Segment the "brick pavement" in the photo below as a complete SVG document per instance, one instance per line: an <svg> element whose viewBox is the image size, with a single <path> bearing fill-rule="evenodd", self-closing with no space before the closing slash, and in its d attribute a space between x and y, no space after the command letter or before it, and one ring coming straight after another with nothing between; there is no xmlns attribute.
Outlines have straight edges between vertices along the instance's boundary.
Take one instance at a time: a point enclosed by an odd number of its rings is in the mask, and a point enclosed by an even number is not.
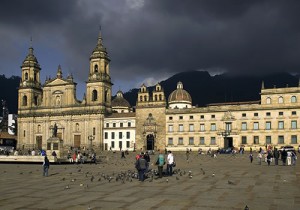
<svg viewBox="0 0 300 210"><path fill-rule="evenodd" d="M99 209L243 209L247 204L251 210L267 209L271 210L282 209L300 209L300 171L299 166L269 166L265 163L258 165L256 161L250 164L247 154L234 157L230 155L220 155L215 159L205 155L198 156L194 152L190 157L191 161L187 162L184 153L175 153L177 168L183 173L160 179L154 179L151 183L148 179L141 183L137 179L121 181L112 180L108 181L103 178L103 174L114 177L122 171L134 170L134 158L135 154L131 153L126 159L121 159L119 153L107 153L108 160L96 165L85 164L81 165L66 164L62 165L50 165L49 177L42 177L42 168L40 164L0 164L0 208L5 210L14 209L30 210L37 209L70 209L74 210ZM188 171L192 171L192 179L188 175ZM153 163L155 156L151 156ZM96 177L91 181L92 176Z"/></svg>

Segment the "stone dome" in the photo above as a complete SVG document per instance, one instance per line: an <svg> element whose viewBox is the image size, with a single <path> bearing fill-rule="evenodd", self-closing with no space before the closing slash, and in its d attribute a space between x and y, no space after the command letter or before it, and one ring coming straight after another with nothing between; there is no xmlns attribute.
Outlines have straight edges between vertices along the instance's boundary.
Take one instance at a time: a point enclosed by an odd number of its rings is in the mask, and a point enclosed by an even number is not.
<svg viewBox="0 0 300 210"><path fill-rule="evenodd" d="M40 69L40 65L39 65L37 60L33 53L33 48L31 47L29 48L29 52L28 54L24 60L21 67L35 67Z"/></svg>
<svg viewBox="0 0 300 210"><path fill-rule="evenodd" d="M130 106L129 102L123 97L123 95L122 91L118 91L117 94L116 98L113 99L111 103L112 107L124 107L129 108Z"/></svg>
<svg viewBox="0 0 300 210"><path fill-rule="evenodd" d="M170 94L168 100L170 106L171 104L171 108L190 108L192 104L192 99L190 95L187 91L183 89L183 84L180 82L178 82L177 85L177 89L175 90Z"/></svg>

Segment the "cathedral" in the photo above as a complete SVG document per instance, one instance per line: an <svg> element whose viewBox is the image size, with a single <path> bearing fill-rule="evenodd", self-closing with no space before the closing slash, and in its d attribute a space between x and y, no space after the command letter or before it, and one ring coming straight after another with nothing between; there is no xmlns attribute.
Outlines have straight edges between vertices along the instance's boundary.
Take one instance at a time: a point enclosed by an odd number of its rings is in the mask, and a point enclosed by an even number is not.
<svg viewBox="0 0 300 210"><path fill-rule="evenodd" d="M21 67L22 77L19 88L18 109L18 147L22 149L29 148L43 149L47 147L47 141L52 135L55 128L57 137L61 139L64 149L75 148L91 148L99 150L149 150L166 149L174 151L184 151L188 149L197 150L203 150L234 147L242 147L246 149L273 146L278 147L288 145L298 147L299 132L300 94L300 85L296 87L275 88L266 89L262 81L260 101L237 102L209 104L204 107L195 107L192 103L192 97L184 88L184 84L179 81L171 94L166 98L163 87L158 83L151 92L144 84L140 87L134 109L123 96L122 92L118 91L116 96L112 101L112 86L109 67L110 59L102 41L101 33L99 33L98 42L90 57L89 73L87 73L86 92L82 101L76 99L76 85L71 75L64 78L61 67L58 66L56 78L46 78L45 84L41 84L40 77L41 68L31 46Z"/></svg>

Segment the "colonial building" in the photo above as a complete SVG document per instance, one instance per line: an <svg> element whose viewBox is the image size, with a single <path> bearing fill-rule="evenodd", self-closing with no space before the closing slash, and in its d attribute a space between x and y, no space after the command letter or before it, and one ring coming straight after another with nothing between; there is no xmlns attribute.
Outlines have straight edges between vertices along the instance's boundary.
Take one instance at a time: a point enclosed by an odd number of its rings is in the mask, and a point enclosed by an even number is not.
<svg viewBox="0 0 300 210"><path fill-rule="evenodd" d="M111 82L109 65L110 59L102 42L101 33L99 35L97 44L90 57L90 64L86 88L86 94L81 101L76 98L76 85L71 75L63 78L62 69L59 65L55 79L47 78L42 86L40 79L41 68L33 52L33 48L29 47L29 52L21 67L22 75L19 92L18 129L18 147L25 148L45 148L54 125L57 124L57 135L63 142L64 148L75 147L91 147L103 150L153 150L160 149L181 150L192 149L197 151L200 147L202 150L243 146L247 149L263 147L267 145L280 146L288 144L296 147L299 143L300 86L292 87L265 89L263 83L261 90L261 99L257 101L208 104L204 107L192 107L192 98L179 81L176 88L169 96L167 101L162 85L157 84L152 92L143 84L138 93L134 111L120 90L115 99L111 101Z"/></svg>

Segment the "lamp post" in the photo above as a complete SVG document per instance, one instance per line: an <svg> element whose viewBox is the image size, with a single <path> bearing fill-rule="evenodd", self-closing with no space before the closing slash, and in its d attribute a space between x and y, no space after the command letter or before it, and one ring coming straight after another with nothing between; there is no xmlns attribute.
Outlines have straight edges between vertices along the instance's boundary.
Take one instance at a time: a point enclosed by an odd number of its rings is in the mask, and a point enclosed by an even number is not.
<svg viewBox="0 0 300 210"><path fill-rule="evenodd" d="M89 151L92 151L92 142L95 138L95 136L91 135L89 135L88 138L89 142L90 140L89 145Z"/></svg>

